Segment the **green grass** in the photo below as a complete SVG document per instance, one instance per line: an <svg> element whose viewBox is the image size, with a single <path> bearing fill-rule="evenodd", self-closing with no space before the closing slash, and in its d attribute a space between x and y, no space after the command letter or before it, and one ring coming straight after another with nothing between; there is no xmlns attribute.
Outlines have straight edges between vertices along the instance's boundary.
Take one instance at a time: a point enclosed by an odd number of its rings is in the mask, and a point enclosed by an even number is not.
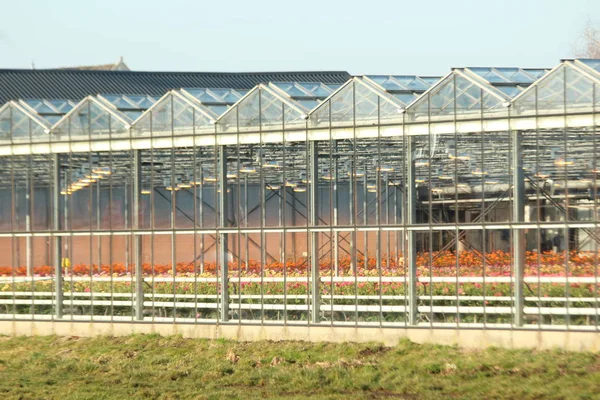
<svg viewBox="0 0 600 400"><path fill-rule="evenodd" d="M314 398L337 399L379 398L432 399L458 398L489 399L498 398L521 399L542 399L600 398L600 354L557 351L506 350L495 348L478 351L435 345L419 345L404 340L394 347L385 347L376 343L364 344L344 344L293 342L238 342L223 340L203 340L151 335L137 335L126 337L0 337L0 399L157 399Z"/></svg>

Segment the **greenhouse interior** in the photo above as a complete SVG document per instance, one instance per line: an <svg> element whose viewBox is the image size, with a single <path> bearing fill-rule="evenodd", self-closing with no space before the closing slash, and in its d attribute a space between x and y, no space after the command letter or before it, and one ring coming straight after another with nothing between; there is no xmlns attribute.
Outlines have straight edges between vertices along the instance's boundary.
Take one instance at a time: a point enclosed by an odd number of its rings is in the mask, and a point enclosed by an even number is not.
<svg viewBox="0 0 600 400"><path fill-rule="evenodd" d="M10 98L0 109L0 319L128 321L414 327L459 327L600 330L599 229L600 169L597 127L600 123L600 59L568 59L551 68L455 68L443 77L400 75L321 76L297 75L294 80L262 79L246 86L172 87L160 93L88 93L78 98Z"/></svg>

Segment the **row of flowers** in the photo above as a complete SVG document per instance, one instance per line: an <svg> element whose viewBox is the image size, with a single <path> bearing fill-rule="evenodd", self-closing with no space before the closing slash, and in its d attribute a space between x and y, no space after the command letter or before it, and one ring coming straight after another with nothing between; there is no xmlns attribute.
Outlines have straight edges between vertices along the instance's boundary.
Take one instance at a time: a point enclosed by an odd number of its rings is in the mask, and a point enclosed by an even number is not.
<svg viewBox="0 0 600 400"><path fill-rule="evenodd" d="M450 251L422 253L417 254L417 275L422 276L511 276L513 272L512 267L512 256L510 252L495 251L484 255L471 251L464 251L457 254ZM600 262L600 252L550 252L540 253L531 251L526 253L525 276L594 276L598 274ZM337 265L331 260L320 260L321 276L327 276L335 273L341 276L386 276L405 276L407 272L405 259L400 253L381 257L379 266L375 257L357 256L356 268L352 268L351 257L339 257ZM250 276L256 274L270 276L289 274L308 274L310 263L303 258L295 261L262 263L256 260L251 260L247 263L240 260L229 262L229 271L232 276ZM179 262L174 266L168 263L142 264L144 275L192 275L213 276L217 274L218 264L214 262ZM121 263L97 265L93 264L73 264L65 263L64 270L65 275L84 276L102 275L111 276L127 275L135 271L134 265L127 266ZM25 276L27 271L26 267L0 266L0 276ZM55 271L54 266L36 266L33 273L38 276L53 276Z"/></svg>
<svg viewBox="0 0 600 400"><path fill-rule="evenodd" d="M509 297L513 296L514 287L509 283L440 283L418 282L417 286L418 296L462 296L461 304L489 304L493 298L504 297L493 301L494 305L511 304ZM326 299L330 296L376 296L367 300L357 300L362 304L379 304L378 296L402 296L406 302L409 291L408 284L395 282L322 282L319 287L321 296ZM228 288L229 295L257 295L268 296L263 299L255 298L249 302L280 303L282 299L269 299L269 295L309 296L313 287L308 281L276 282L257 282L231 279ZM600 296L600 286L593 284L571 284L567 287L562 284L550 283L526 284L525 297L582 298L581 304L571 302L570 307L589 306L595 303L593 299ZM144 293L151 294L174 295L178 294L195 295L197 299L210 302L215 301L215 295L221 294L221 285L217 282L153 282L150 278L145 278ZM63 288L66 293L126 293L133 294L135 290L135 283L130 281L72 281L65 279ZM19 297L32 292L45 292L49 297L54 290L54 283L51 279L32 282L8 282L0 287L0 292L20 292ZM491 300L465 300L465 296L485 296ZM546 302L545 306L564 306L564 301ZM435 302L451 303L456 300L446 298ZM194 302L194 297L177 300L184 302ZM398 303L401 299L385 300L383 304L391 302ZM354 300L350 297L345 300L347 304L353 304ZM335 303L345 302L338 299Z"/></svg>

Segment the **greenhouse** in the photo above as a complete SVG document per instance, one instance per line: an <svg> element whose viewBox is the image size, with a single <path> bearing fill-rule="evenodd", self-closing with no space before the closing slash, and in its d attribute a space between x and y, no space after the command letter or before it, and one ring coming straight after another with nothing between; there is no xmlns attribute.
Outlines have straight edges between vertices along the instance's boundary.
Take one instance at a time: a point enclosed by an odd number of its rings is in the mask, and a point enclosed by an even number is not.
<svg viewBox="0 0 600 400"><path fill-rule="evenodd" d="M176 87L158 93L88 93L76 99L9 99L0 111L0 320L147 321L162 323L277 324L400 327L460 327L577 330L600 330L599 229L600 146L596 129L600 122L600 59L563 60L555 68L456 68L443 77L403 75L360 75L341 80L306 74L309 79L260 79L251 85Z"/></svg>

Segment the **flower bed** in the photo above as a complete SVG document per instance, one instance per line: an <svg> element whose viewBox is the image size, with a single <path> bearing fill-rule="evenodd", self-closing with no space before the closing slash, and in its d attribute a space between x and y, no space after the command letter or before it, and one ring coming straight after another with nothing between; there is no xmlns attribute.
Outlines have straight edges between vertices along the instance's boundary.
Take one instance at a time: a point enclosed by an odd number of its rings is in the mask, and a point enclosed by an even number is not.
<svg viewBox="0 0 600 400"><path fill-rule="evenodd" d="M485 261L472 252L463 252L457 257L451 252L419 254L417 259L419 280L417 287L420 305L438 310L442 307L488 307L483 312L488 323L511 323L510 311L502 313L493 309L512 308L514 288L510 254L501 252L486 254ZM349 257L338 260L337 275L331 260L320 260L320 290L321 305L347 306L365 309L358 312L324 311L322 316L338 321L385 321L406 322L406 314L402 307L408 305L407 270L403 258L396 255L382 258L380 267L373 257L359 259L356 271L352 270ZM310 314L301 308L311 303L310 263L306 259L295 262L261 264L255 261L248 263L230 262L228 292L231 298L233 318L306 320ZM600 286L595 278L598 274L598 253L573 253L569 254L528 252L526 260L525 307L564 309L590 309L598 306L596 298L600 297ZM174 270L170 264L143 264L145 315L217 319L217 307L221 294L221 276L214 263L205 263L202 274L200 264L179 262ZM63 287L67 312L85 315L133 315L135 284L134 265L127 268L123 264L103 265L100 269L95 265L77 264L65 270ZM52 299L55 284L52 266L37 267L32 281L17 279L25 275L25 268L0 267L0 274L5 278L0 290L15 299ZM425 311L420 314L424 321L461 322L476 322L484 318L481 311L464 311L460 316L455 312ZM6 313L29 314L52 313L52 305L22 305L5 302ZM565 316L547 315L529 316L530 322L565 323ZM586 315L569 316L571 324L597 324L597 317ZM368 306L389 306L385 312L370 312ZM464 277L472 277L471 282L457 281ZM568 284L559 278L573 277ZM558 278L548 282L536 278ZM283 305L291 309L282 310Z"/></svg>

